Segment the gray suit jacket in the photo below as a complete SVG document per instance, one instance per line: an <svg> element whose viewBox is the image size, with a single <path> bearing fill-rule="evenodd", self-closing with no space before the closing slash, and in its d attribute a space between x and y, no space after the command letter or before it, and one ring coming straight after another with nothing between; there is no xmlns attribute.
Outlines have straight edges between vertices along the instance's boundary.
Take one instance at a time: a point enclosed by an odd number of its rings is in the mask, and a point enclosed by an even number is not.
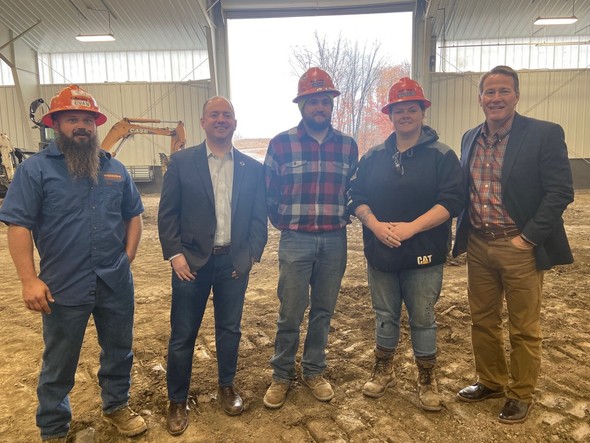
<svg viewBox="0 0 590 443"><path fill-rule="evenodd" d="M549 269L555 265L573 263L573 258L563 224L562 214L574 197L572 177L563 128L559 125L522 116L517 113L515 116L504 158L501 181L502 189L502 202L519 229L526 237L536 244L535 251L537 268L542 270ZM467 194L465 207L457 220L457 229L453 255L456 256L466 251L470 225L469 208L469 192ZM461 161L464 173L465 185L469 191L469 166L474 146L482 125L465 132L462 140Z"/></svg>
<svg viewBox="0 0 590 443"><path fill-rule="evenodd" d="M176 254L184 253L191 270L197 271L206 264L212 253L216 224L213 188L208 165L205 143L173 153L164 179L158 214L158 228L164 259L168 259ZM250 271L253 259L260 260L267 240L267 223L263 167L259 162L234 149L234 167L232 201L231 242L231 255L234 268L241 276L246 275Z"/></svg>

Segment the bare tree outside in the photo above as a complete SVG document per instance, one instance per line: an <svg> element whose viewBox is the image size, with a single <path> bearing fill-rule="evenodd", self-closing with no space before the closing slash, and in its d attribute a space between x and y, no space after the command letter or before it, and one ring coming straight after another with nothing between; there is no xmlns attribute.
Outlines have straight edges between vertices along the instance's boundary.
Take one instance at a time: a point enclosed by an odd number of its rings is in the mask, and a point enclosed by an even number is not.
<svg viewBox="0 0 590 443"><path fill-rule="evenodd" d="M334 126L353 137L358 143L361 154L371 147L376 138L383 133L382 129L376 131L376 124L390 129L387 118L383 115L379 116L380 110L379 104L387 98L381 96L383 82L393 83L392 74L408 75L409 69L408 63L392 68L379 53L380 45L378 41L370 45L360 46L358 42L349 40L340 36L334 41L329 41L326 36L320 36L316 30L315 35L315 47L294 47L291 61L291 65L295 75L300 76L309 68L315 66L324 70L330 74L336 87L342 94L335 102L333 117Z"/></svg>

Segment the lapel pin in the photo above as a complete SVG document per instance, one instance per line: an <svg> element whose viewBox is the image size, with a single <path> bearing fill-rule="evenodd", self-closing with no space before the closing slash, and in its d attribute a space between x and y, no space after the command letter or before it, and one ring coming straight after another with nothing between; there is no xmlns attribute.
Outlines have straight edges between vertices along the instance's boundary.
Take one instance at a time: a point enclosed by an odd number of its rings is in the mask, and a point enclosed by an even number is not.
<svg viewBox="0 0 590 443"><path fill-rule="evenodd" d="M244 161L240 161L239 165L240 163L240 166L243 166L241 167L245 166L245 162Z"/></svg>

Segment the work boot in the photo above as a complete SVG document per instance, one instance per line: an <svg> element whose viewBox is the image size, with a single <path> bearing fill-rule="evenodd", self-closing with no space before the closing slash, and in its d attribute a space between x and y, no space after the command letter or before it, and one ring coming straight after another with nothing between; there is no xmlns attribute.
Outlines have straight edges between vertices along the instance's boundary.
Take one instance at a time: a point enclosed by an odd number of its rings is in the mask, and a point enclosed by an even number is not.
<svg viewBox="0 0 590 443"><path fill-rule="evenodd" d="M310 388L313 395L317 400L322 401L330 401L334 396L334 392L330 384L322 375L311 377L302 377L303 383Z"/></svg>
<svg viewBox="0 0 590 443"><path fill-rule="evenodd" d="M428 411L440 411L442 408L442 398L438 390L438 388L435 373L435 363L428 363L424 361L416 360L418 371L417 383L419 395L419 402L422 409Z"/></svg>
<svg viewBox="0 0 590 443"><path fill-rule="evenodd" d="M375 349L375 365L370 380L365 383L362 389L362 393L368 397L379 398L383 396L387 388L396 384L393 362L394 352L385 352L379 349Z"/></svg>
<svg viewBox="0 0 590 443"><path fill-rule="evenodd" d="M270 386L267 390L263 400L264 405L268 408L273 409L277 409L281 407L285 403L286 399L287 393L290 387L290 381L285 381L273 380Z"/></svg>
<svg viewBox="0 0 590 443"><path fill-rule="evenodd" d="M127 406L110 414L104 414L103 416L105 420L115 426L120 433L126 436L135 436L147 430L147 426L145 420Z"/></svg>

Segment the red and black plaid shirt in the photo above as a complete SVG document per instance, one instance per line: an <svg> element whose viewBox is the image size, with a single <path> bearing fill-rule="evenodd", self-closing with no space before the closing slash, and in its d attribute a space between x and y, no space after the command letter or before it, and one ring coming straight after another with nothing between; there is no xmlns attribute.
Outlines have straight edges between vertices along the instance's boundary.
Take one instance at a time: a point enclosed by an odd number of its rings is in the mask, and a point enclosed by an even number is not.
<svg viewBox="0 0 590 443"><path fill-rule="evenodd" d="M358 148L354 139L331 127L324 141L320 144L307 133L302 122L298 126L276 136L270 141L265 160L265 173L267 193L267 204L270 222L278 229L311 232L329 231L343 228L351 221L346 210L346 192L349 181L356 169L358 161Z"/></svg>
<svg viewBox="0 0 590 443"><path fill-rule="evenodd" d="M490 134L487 123L483 125L481 131L476 140L475 150L471 158L470 165L470 222L475 228L486 230L515 228L516 224L509 215L502 202L501 176L505 152L513 122L514 115L494 134Z"/></svg>

